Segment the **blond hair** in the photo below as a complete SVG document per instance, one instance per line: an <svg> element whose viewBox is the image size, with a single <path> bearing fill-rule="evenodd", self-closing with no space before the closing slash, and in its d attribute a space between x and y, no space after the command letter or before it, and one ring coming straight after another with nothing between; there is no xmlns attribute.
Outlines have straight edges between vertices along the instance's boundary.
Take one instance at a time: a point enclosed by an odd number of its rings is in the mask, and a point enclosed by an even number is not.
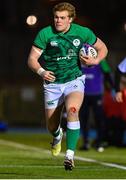
<svg viewBox="0 0 126 180"><path fill-rule="evenodd" d="M67 2L62 2L54 6L53 10L53 14L55 14L56 11L68 11L69 15L69 17L73 19L74 20L76 16L76 14L75 7L71 4Z"/></svg>

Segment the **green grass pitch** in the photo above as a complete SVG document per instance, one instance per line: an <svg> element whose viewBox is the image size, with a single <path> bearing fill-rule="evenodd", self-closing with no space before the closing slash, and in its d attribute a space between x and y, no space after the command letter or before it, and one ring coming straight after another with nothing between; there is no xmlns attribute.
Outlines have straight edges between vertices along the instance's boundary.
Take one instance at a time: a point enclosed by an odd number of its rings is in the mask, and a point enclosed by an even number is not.
<svg viewBox="0 0 126 180"><path fill-rule="evenodd" d="M75 162L75 168L71 171L65 171L63 165L64 156L65 148L65 138L63 139L61 156L56 157L52 157L50 150L50 146L51 138L49 134L36 133L1 133L0 136L0 179L126 179L126 148L120 148L110 147L106 148L104 152L100 153L93 148L88 151L81 151L77 150L75 154L76 155ZM77 145L79 146L80 141Z"/></svg>

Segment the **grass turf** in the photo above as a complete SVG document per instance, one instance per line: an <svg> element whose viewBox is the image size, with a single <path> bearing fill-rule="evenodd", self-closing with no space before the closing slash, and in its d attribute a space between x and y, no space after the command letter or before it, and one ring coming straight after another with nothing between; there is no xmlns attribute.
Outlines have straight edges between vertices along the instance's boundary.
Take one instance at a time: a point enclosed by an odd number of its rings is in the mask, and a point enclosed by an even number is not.
<svg viewBox="0 0 126 180"><path fill-rule="evenodd" d="M62 152L61 156L56 157L52 157L50 151L50 146L51 138L48 134L44 134L16 133L2 133L0 136L0 179L122 179L126 178L126 170L124 169L116 168L102 165L98 162L117 163L115 164L126 166L126 148L116 148L112 147L106 148L104 152L100 153L92 149L88 151L81 151L77 150L76 153L77 156L97 160L97 162L87 162L83 160L75 160L76 167L71 171L65 171L63 165L64 156L65 148L65 139L63 139L62 148Z"/></svg>

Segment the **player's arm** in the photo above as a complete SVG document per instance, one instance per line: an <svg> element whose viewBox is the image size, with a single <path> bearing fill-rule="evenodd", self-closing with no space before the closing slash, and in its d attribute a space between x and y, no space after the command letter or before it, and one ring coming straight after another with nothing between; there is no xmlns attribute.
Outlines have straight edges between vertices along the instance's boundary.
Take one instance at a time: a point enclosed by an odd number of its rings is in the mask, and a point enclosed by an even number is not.
<svg viewBox="0 0 126 180"><path fill-rule="evenodd" d="M107 57L108 50L105 44L101 39L97 38L97 40L95 44L93 45L95 49L96 49L98 54L96 58L95 59L95 63L98 64L104 59L105 59L106 55Z"/></svg>
<svg viewBox="0 0 126 180"><path fill-rule="evenodd" d="M105 82L107 83L113 92L115 92L115 83L113 75L111 68L106 59L103 59L100 63L101 69L104 75Z"/></svg>
<svg viewBox="0 0 126 180"><path fill-rule="evenodd" d="M39 60L40 57L42 53L42 49L40 49L34 46L32 46L28 59L28 66L31 70L39 75L45 80L52 82L55 81L55 77L53 72L49 71L47 71L43 68L41 66L38 60Z"/></svg>
<svg viewBox="0 0 126 180"><path fill-rule="evenodd" d="M116 97L116 101L120 103L121 102L123 102L123 95L121 90L120 89L120 79L122 78L120 78L122 74L120 70L119 71L118 66L115 73L115 81L116 79L115 83L116 95L115 99Z"/></svg>
<svg viewBox="0 0 126 180"><path fill-rule="evenodd" d="M42 50L34 46L33 45L29 54L28 61L28 65L29 67L32 71L37 73L38 69L42 67L40 65L38 61L38 60L42 53ZM43 70L44 72L44 69Z"/></svg>

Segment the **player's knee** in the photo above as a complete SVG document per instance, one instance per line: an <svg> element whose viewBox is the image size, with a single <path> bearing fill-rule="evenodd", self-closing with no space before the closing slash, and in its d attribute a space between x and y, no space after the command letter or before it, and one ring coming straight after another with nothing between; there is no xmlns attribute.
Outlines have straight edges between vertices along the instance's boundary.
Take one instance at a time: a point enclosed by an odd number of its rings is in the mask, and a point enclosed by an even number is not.
<svg viewBox="0 0 126 180"><path fill-rule="evenodd" d="M69 108L68 111L68 119L70 117L77 118L78 116L78 109L74 106L73 106Z"/></svg>

